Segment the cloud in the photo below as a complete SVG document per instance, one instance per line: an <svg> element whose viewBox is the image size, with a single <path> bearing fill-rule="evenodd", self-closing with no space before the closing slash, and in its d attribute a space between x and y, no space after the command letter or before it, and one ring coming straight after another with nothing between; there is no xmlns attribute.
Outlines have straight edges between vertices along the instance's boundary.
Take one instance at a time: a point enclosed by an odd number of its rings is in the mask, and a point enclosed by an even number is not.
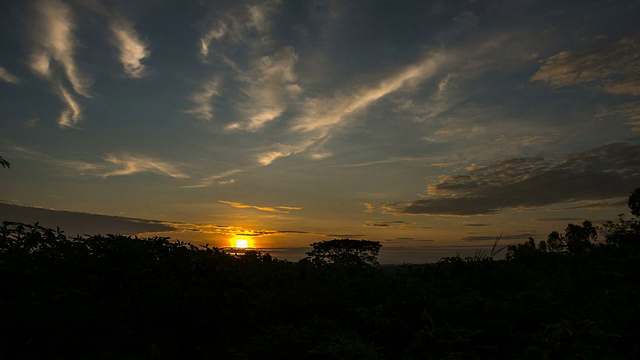
<svg viewBox="0 0 640 360"><path fill-rule="evenodd" d="M47 228L53 228L60 227L67 235L98 234L115 234L136 235L145 232L162 232L175 230L174 227L162 222L150 220L76 212L48 209L0 203L0 217L4 220L32 224L36 222Z"/></svg>
<svg viewBox="0 0 640 360"><path fill-rule="evenodd" d="M66 77L75 92L85 97L91 98L90 87L91 82L89 78L81 73L74 58L76 42L74 36L75 25L73 21L73 15L70 8L59 0L37 0L34 5L35 17L31 23L33 45L32 54L28 64L35 73L48 79L54 78L51 62L54 61L61 66Z"/></svg>
<svg viewBox="0 0 640 360"><path fill-rule="evenodd" d="M276 144L272 146L273 150L271 150L258 154L257 159L258 163L262 166L270 165L274 161L283 157L287 157L293 155L303 152L318 141L320 141L313 138L308 139L304 139L300 142L296 144L289 145L281 144Z"/></svg>
<svg viewBox="0 0 640 360"><path fill-rule="evenodd" d="M218 18L206 33L201 36L199 43L200 47L200 53L203 57L203 61L207 61L208 56L212 54L212 43L218 41L226 40L232 43L251 43L249 47L257 47L269 41L268 35L271 25L270 19L272 15L278 8L281 2L280 0L266 0L233 9L230 11L221 11L215 7L215 12Z"/></svg>
<svg viewBox="0 0 640 360"><path fill-rule="evenodd" d="M352 238L350 239L359 238L363 238L367 236L363 234L327 234L326 237L337 238Z"/></svg>
<svg viewBox="0 0 640 360"><path fill-rule="evenodd" d="M541 68L531 77L531 81L538 81L556 88L571 86L581 86L596 91L614 94L640 96L640 68L637 64L640 60L640 34L636 34L630 37L623 38L601 49L579 52L563 51L541 61Z"/></svg>
<svg viewBox="0 0 640 360"><path fill-rule="evenodd" d="M566 207L565 209L570 210L592 210L611 209L623 207L627 206L627 198L621 198L617 199L612 199L609 201L587 201L581 202L573 206Z"/></svg>
<svg viewBox="0 0 640 360"><path fill-rule="evenodd" d="M236 181L233 179L222 181L218 180L237 173L242 172L242 170L236 169L227 171L207 177L201 180L199 184L187 186L183 186L183 188L196 188L209 187L216 183L221 185L225 185L234 183Z"/></svg>
<svg viewBox="0 0 640 360"><path fill-rule="evenodd" d="M75 99L73 97L64 87L60 82L59 87L59 93L61 98L66 105L67 109L63 110L58 120L58 125L61 127L74 127L82 118L82 109Z"/></svg>
<svg viewBox="0 0 640 360"><path fill-rule="evenodd" d="M174 166L166 162L139 155L123 155L119 156L113 155L108 155L104 160L116 167L109 166L109 169L102 173L101 176L105 177L131 175L139 173L154 173L175 178L189 178L189 176L179 170Z"/></svg>
<svg viewBox="0 0 640 360"><path fill-rule="evenodd" d="M18 77L12 74L7 70L3 67L0 67L0 80L1 80L8 83L14 84L18 84L22 81Z"/></svg>
<svg viewBox="0 0 640 360"><path fill-rule="evenodd" d="M262 127L267 123L279 117L287 108L287 101L290 97L295 96L301 92L301 88L296 83L296 76L293 68L298 58L292 47L286 47L280 49L272 55L264 56L257 60L250 70L240 76L247 85L242 91L246 98L238 105L237 109L247 120L229 125L229 129L243 129L253 131Z"/></svg>
<svg viewBox="0 0 640 360"><path fill-rule="evenodd" d="M229 205L235 208L244 209L253 209L266 212L281 213L289 213L289 210L298 210L302 209L298 207L284 206L269 207L261 206L249 205L237 202L226 201L220 200L219 202L224 204Z"/></svg>
<svg viewBox="0 0 640 360"><path fill-rule="evenodd" d="M368 222L363 225L366 227L404 227L404 225L412 224L404 221L383 221L381 222Z"/></svg>
<svg viewBox="0 0 640 360"><path fill-rule="evenodd" d="M624 124L632 126L631 130L635 132L640 132L640 101L636 100L637 101L629 101L616 107L612 109L607 109L601 113L597 115L600 118L611 116L620 116L628 119L628 121Z"/></svg>
<svg viewBox="0 0 640 360"><path fill-rule="evenodd" d="M525 240L530 237L534 237L538 234L532 233L519 233L521 234L500 235L499 237L501 241L514 240ZM473 235L462 238L463 241L495 241L498 236L493 235L483 236L477 236Z"/></svg>
<svg viewBox="0 0 640 360"><path fill-rule="evenodd" d="M286 210L291 210L295 211L303 209L301 207L287 206L276 206L276 208Z"/></svg>
<svg viewBox="0 0 640 360"><path fill-rule="evenodd" d="M118 50L119 54L118 59L122 66L126 75L132 78L142 78L145 73L145 65L141 62L150 56L150 52L147 45L136 31L133 23L117 11L106 7L100 2L96 0L82 0L81 4L107 19L112 43Z"/></svg>
<svg viewBox="0 0 640 360"><path fill-rule="evenodd" d="M221 94L220 88L221 86L221 81L218 76L214 76L208 81L203 83L199 91L191 95L191 101L196 105L192 108L185 111L185 113L194 115L201 120L212 120L214 116L214 109L212 103L213 99Z"/></svg>
<svg viewBox="0 0 640 360"><path fill-rule="evenodd" d="M290 131L296 134L300 140L293 144L275 144L274 149L263 153L258 156L259 164L265 166L280 158L291 156L312 149L318 150L309 155L313 159L322 159L332 155L326 151L320 151L320 145L325 142L331 137L330 133L339 125L343 124L349 118L365 110L384 97L393 93L410 84L414 85L426 79L436 71L439 65L446 57L441 54L432 54L417 63L403 68L381 80L377 85L361 88L349 96L340 95L329 98L309 98L298 104L300 115L293 120Z"/></svg>
<svg viewBox="0 0 640 360"><path fill-rule="evenodd" d="M106 156L99 162L91 162L75 160L61 159L48 154L36 151L24 147L12 145L12 150L29 159L39 161L47 164L72 170L64 172L70 176L93 176L106 177L132 175L140 173L153 173L175 178L190 178L189 175L179 170L178 167L165 161L141 155L133 154L126 154L116 155L110 154Z"/></svg>
<svg viewBox="0 0 640 360"><path fill-rule="evenodd" d="M331 127L341 123L350 116L354 115L368 108L382 98L397 91L407 85L422 81L434 74L446 57L440 53L433 53L416 63L406 67L387 77L374 86L362 88L347 96L343 95L328 99L308 99L303 106L303 115L296 120L292 130L305 132L314 131L321 131L326 132Z"/></svg>
<svg viewBox="0 0 640 360"><path fill-rule="evenodd" d="M200 38L200 52L204 59L209 55L209 48L212 41L222 39L226 35L227 31L227 25L223 22L218 22L217 26L209 30L205 35Z"/></svg>
<svg viewBox="0 0 640 360"><path fill-rule="evenodd" d="M126 75L133 78L140 78L144 76L145 66L141 61L150 56L150 52L147 48L147 45L143 42L131 23L120 16L112 16L110 20L110 29L112 33L114 43L119 51L119 60L123 67Z"/></svg>
<svg viewBox="0 0 640 360"><path fill-rule="evenodd" d="M210 61L209 57L214 54L222 65L229 67L240 87L234 102L236 111L240 118L225 127L229 130L240 130L255 131L281 116L288 108L290 100L301 92L301 88L296 82L295 65L298 59L296 52L292 47L283 46L273 41L270 32L272 16L280 5L280 1L259 1L245 6L235 7L227 11L216 9L217 18L212 26L200 39L200 53L205 63ZM195 95L196 108L191 113L202 119L212 120L213 116L213 109L210 104L211 98L221 95L218 87L204 85L202 91ZM225 50L230 49L246 53L237 63L232 59L239 59L235 54L227 55ZM213 42L220 42L220 46L214 51Z"/></svg>
<svg viewBox="0 0 640 360"><path fill-rule="evenodd" d="M556 218L544 218L536 219L536 221L541 222L575 222L587 220L585 218L573 217L558 217Z"/></svg>
<svg viewBox="0 0 640 360"><path fill-rule="evenodd" d="M478 165L470 167L466 174L442 176L438 182L429 186L427 193L423 198L413 201L379 205L380 210L402 214L445 215L464 215L495 214L505 209L524 208L535 208L563 202L572 202L584 200L598 200L615 198L636 187L640 180L640 144L635 142L609 144L591 150L567 155L555 162L540 157L532 158L518 158L496 161L487 165Z"/></svg>

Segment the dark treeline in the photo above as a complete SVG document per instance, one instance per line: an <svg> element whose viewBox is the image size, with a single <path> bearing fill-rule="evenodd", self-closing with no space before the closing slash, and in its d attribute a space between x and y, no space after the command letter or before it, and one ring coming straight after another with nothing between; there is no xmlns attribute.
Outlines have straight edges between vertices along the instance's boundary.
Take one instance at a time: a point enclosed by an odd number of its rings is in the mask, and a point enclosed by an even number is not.
<svg viewBox="0 0 640 360"><path fill-rule="evenodd" d="M631 359L640 357L640 241L638 234L638 208L632 207L633 194L629 201L634 219L607 223L594 234L591 223L568 226L563 234L557 233L537 245L535 241L508 247L507 260L495 262L490 255L445 258L434 264L391 266L375 265L380 244L343 239L337 242L314 243L308 258L295 264L252 251L243 256L232 256L216 248L198 247L165 238L133 238L120 235L73 237L35 225L3 223L0 236L0 359L386 359Z"/></svg>

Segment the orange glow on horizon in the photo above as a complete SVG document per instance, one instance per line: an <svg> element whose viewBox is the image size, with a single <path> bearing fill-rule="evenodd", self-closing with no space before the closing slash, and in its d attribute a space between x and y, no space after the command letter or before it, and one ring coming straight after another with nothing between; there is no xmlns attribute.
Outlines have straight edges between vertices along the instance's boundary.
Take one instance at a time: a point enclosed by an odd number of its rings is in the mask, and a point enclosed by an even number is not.
<svg viewBox="0 0 640 360"><path fill-rule="evenodd" d="M242 249L255 248L253 239L250 240L250 239L238 237L233 237L235 238L230 239L231 247L239 249Z"/></svg>

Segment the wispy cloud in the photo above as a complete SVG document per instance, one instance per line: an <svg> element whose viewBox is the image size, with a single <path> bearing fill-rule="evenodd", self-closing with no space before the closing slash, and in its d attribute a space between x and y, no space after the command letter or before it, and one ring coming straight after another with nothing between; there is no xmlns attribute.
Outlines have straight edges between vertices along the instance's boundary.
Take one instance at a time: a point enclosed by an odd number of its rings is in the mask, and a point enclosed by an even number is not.
<svg viewBox="0 0 640 360"><path fill-rule="evenodd" d="M194 115L201 120L212 120L214 116L214 108L212 103L213 99L221 94L220 88L221 86L221 80L216 74L208 81L203 83L198 91L192 94L191 100L194 104L194 107L185 111L185 113Z"/></svg>
<svg viewBox="0 0 640 360"><path fill-rule="evenodd" d="M183 186L183 188L196 188L209 187L215 184L226 185L234 183L235 179L219 180L227 177L237 173L242 172L242 170L236 169L227 171L207 177L201 180L199 184L187 186Z"/></svg>
<svg viewBox="0 0 640 360"><path fill-rule="evenodd" d="M212 54L212 44L218 41L227 40L232 43L244 43L254 41L256 45L269 39L267 35L270 30L271 24L270 19L272 15L278 8L281 2L280 0L265 0L234 9L235 11L223 12L206 32L201 36L199 49L205 63L208 56ZM216 13L220 13L216 7Z"/></svg>
<svg viewBox="0 0 640 360"><path fill-rule="evenodd" d="M126 176L144 173L153 173L169 177L182 179L191 177L189 175L179 170L177 166L162 160L160 160L145 156L132 154L116 155L111 154L104 157L101 162L91 162L75 160L59 159L52 160L56 165L71 169L76 174L84 176L96 176L101 177Z"/></svg>
<svg viewBox="0 0 640 360"><path fill-rule="evenodd" d="M216 25L216 27L212 28L204 35L200 39L200 52L202 56L206 59L209 54L209 49L211 42L215 40L219 40L223 38L227 32L227 27L226 23L220 21Z"/></svg>
<svg viewBox="0 0 640 360"><path fill-rule="evenodd" d="M7 70L3 67L0 67L0 80L1 80L8 83L14 84L18 84L22 81L18 77L12 74Z"/></svg>
<svg viewBox="0 0 640 360"><path fill-rule="evenodd" d="M91 162L82 160L58 158L45 153L17 145L9 144L14 152L22 155L23 157L42 162L52 166L61 167L70 170L65 172L68 176L93 176L104 177L133 175L143 173L153 173L169 177L183 179L192 177L182 170L181 171L179 166L166 161L151 157L137 154L109 154L100 160Z"/></svg>
<svg viewBox="0 0 640 360"><path fill-rule="evenodd" d="M286 206L279 206L271 207L251 205L241 203L237 202L226 201L220 200L219 202L224 204L229 205L235 208L244 209L252 209L266 212L281 213L288 213L291 211L301 210L302 208L298 207Z"/></svg>
<svg viewBox="0 0 640 360"><path fill-rule="evenodd" d="M146 66L141 62L150 56L151 53L148 46L135 29L134 25L130 20L126 18L118 11L112 8L108 8L100 2L96 0L82 0L81 4L107 19L112 43L117 49L119 53L118 59L123 67L124 72L128 77L135 78L142 78L145 74Z"/></svg>
<svg viewBox="0 0 640 360"><path fill-rule="evenodd" d="M230 125L229 128L234 129L256 130L278 117L287 109L287 99L302 92L300 86L296 84L296 75L293 69L298 58L292 47L286 47L278 50L275 54L261 57L255 63L247 73L241 75L242 79L247 85L243 90L244 100L238 105L237 109L247 121L238 122Z"/></svg>
<svg viewBox="0 0 640 360"><path fill-rule="evenodd" d="M298 105L301 115L294 119L290 130L298 136L298 142L293 144L274 144L274 149L263 153L258 156L258 162L262 165L268 165L277 159L289 156L303 152L325 141L330 137L333 130L343 124L351 117L360 113L373 105L379 100L409 85L414 85L426 79L438 70L439 65L445 60L444 54L436 53L428 56L417 63L403 68L379 81L376 85L363 87L359 90L354 91L352 95L346 96L342 95L324 99L316 98L309 98ZM321 159L326 157L331 153L325 152L315 152L310 158ZM320 155L315 158L314 154Z"/></svg>
<svg viewBox="0 0 640 360"><path fill-rule="evenodd" d="M517 158L497 161L486 165L477 165L469 168L465 175L445 175L436 183L429 186L427 194L421 199L413 201L378 205L381 210L394 213L434 215L463 215L494 214L508 208L535 208L563 202L588 201L607 199L617 197L636 187L640 180L640 143L612 143L592 150L568 155L563 158L553 161L542 158Z"/></svg>
<svg viewBox="0 0 640 360"><path fill-rule="evenodd" d="M304 151L317 141L314 139L310 139L308 140L304 140L296 144L289 145L281 144L277 144L273 145L271 150L258 154L257 159L259 165L264 166L270 165L274 161L282 157L286 157L300 153Z"/></svg>
<svg viewBox="0 0 640 360"><path fill-rule="evenodd" d="M59 88L60 97L66 105L66 109L62 111L58 120L58 125L61 127L73 127L81 120L82 116L82 109L72 95L66 90L64 86L60 83Z"/></svg>
<svg viewBox="0 0 640 360"><path fill-rule="evenodd" d="M295 65L298 59L296 52L292 47L282 46L273 41L271 34L271 18L282 2L276 1L258 1L226 10L215 9L215 19L209 29L200 38L200 54L205 63L211 62L210 57L215 56L220 65L228 67L239 86L238 92L229 94L234 97L235 110L240 117L226 126L227 130L240 130L255 131L281 116L288 106L289 99L299 93L302 89L296 83ZM216 80L205 82L191 99L197 105L188 112L201 119L211 120L214 116L214 109L211 103L211 98L222 95L219 87L222 77L218 71ZM246 55L240 59L233 54L239 51Z"/></svg>
<svg viewBox="0 0 640 360"><path fill-rule="evenodd" d="M189 178L189 176L178 170L175 166L164 161L159 160L144 156L136 155L122 155L118 156L114 155L108 155L104 160L114 166L100 175L104 177L131 175L138 173L143 173L147 172L154 173L175 178Z"/></svg>
<svg viewBox="0 0 640 360"><path fill-rule="evenodd" d="M376 86L365 87L349 96L339 96L329 99L309 99L303 106L305 114L296 120L293 130L306 132L311 131L328 131L328 128L339 124L349 117L366 109L382 98L397 91L406 85L422 81L434 74L445 59L445 54L435 53L428 56L417 63L406 67L382 80Z"/></svg>
<svg viewBox="0 0 640 360"><path fill-rule="evenodd" d="M119 15L112 15L110 21L110 29L112 33L114 43L119 51L119 59L124 69L126 75L133 78L140 78L144 76L145 70L145 65L141 62L151 54L146 43L140 39L139 35L135 30L133 24Z"/></svg>
<svg viewBox="0 0 640 360"><path fill-rule="evenodd" d="M90 86L91 80L79 70L74 57L75 53L76 41L74 37L75 26L71 9L65 4L58 0L37 0L33 7L35 15L32 25L32 33L33 45L32 54L28 64L35 73L48 79L52 79L56 75L52 73L51 62L54 61L61 66L67 79L76 93L86 97L91 97Z"/></svg>

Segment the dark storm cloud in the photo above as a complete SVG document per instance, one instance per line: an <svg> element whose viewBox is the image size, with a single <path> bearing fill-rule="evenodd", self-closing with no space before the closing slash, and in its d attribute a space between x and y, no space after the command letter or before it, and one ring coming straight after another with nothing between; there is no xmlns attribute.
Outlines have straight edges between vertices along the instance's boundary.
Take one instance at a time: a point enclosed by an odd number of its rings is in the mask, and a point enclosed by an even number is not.
<svg viewBox="0 0 640 360"><path fill-rule="evenodd" d="M33 224L37 222L42 226L49 228L54 228L58 227L68 234L120 234L133 235L146 232L154 232L173 231L175 228L161 222L150 220L93 214L65 211L61 211L0 203L0 219L4 221L9 221L29 224Z"/></svg>
<svg viewBox="0 0 640 360"><path fill-rule="evenodd" d="M425 198L406 203L396 203L381 206L388 211L407 214L425 214L470 215L499 213L503 209L520 207L533 208L564 202L572 201L609 199L622 196L640 184L640 142L626 142L608 144L595 149L566 156L560 161L555 162L541 158L521 158L502 160L485 165L476 165L469 167L466 174L442 177L439 182L428 187L428 194Z"/></svg>

